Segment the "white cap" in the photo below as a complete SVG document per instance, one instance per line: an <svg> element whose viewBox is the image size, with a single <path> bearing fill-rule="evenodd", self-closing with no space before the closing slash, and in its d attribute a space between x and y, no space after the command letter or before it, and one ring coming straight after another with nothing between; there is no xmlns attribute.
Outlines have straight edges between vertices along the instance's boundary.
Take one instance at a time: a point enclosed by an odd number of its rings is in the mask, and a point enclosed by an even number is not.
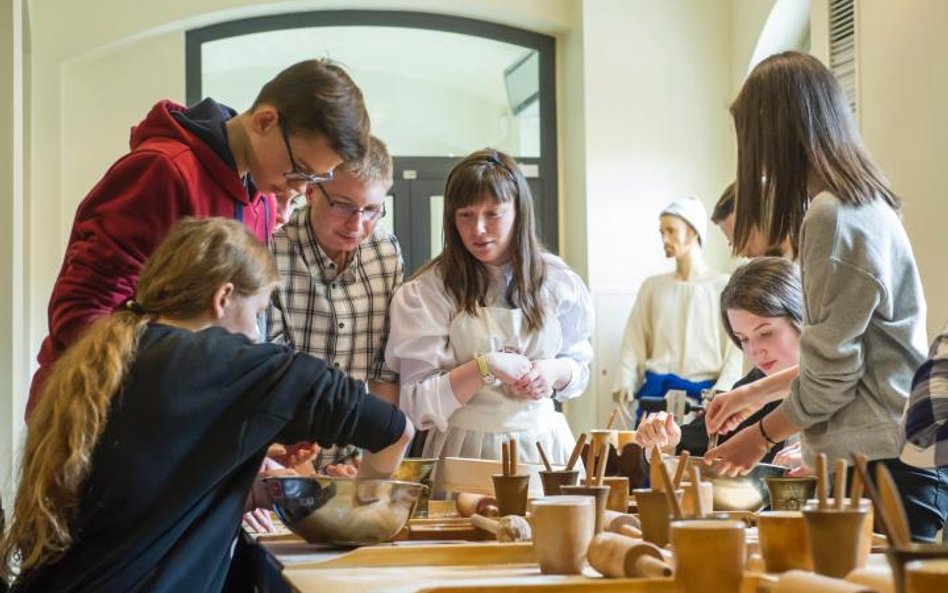
<svg viewBox="0 0 948 593"><path fill-rule="evenodd" d="M700 244L703 245L707 231L708 221L708 217L706 209L702 202L694 196L673 201L661 211L660 217L664 215L673 215L685 221L696 233Z"/></svg>

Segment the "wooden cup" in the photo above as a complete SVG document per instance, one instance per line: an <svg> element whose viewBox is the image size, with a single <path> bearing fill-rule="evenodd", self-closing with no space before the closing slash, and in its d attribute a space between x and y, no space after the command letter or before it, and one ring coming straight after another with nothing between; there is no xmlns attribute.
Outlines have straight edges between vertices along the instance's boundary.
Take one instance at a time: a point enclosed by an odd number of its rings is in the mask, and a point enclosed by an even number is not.
<svg viewBox="0 0 948 593"><path fill-rule="evenodd" d="M526 512L530 475L513 475L507 476L500 474L493 474L492 478L500 516L513 515L525 516Z"/></svg>
<svg viewBox="0 0 948 593"><path fill-rule="evenodd" d="M905 567L905 593L928 593L948 591L948 560L918 560L908 563Z"/></svg>
<svg viewBox="0 0 948 593"><path fill-rule="evenodd" d="M864 568L867 564L871 552L873 535L874 510L870 498L860 498L860 509L864 509L867 513L867 519L863 526L863 530L860 537L859 544L859 550L857 564L857 568ZM809 506L815 508L818 506L818 499L810 499L805 503L804 508ZM829 507L835 507L835 500L832 496L827 499ZM844 508L848 508L849 500L847 499L844 504Z"/></svg>
<svg viewBox="0 0 948 593"><path fill-rule="evenodd" d="M564 470L546 471L539 471L544 494L546 496L555 496L561 494L560 487L566 485L576 485L578 480L579 473L578 469L568 471Z"/></svg>
<svg viewBox="0 0 948 593"><path fill-rule="evenodd" d="M694 491L689 482L683 482L682 487L683 493L681 501L682 511L685 516L697 516L700 509L701 515L706 516L711 515L713 511L713 497L714 487L712 482L701 480L699 487L699 493L698 497L700 500L696 501Z"/></svg>
<svg viewBox="0 0 948 593"><path fill-rule="evenodd" d="M606 508L606 503L611 489L607 486L583 486L575 485L573 486L562 486L560 490L563 495L578 496L588 496L594 498L595 518L593 535L597 534L603 531L603 515Z"/></svg>
<svg viewBox="0 0 948 593"><path fill-rule="evenodd" d="M905 593L907 589L905 582L905 570L912 561L930 561L937 560L948 561L948 545L942 544L933 544L913 542L906 546L895 547L891 546L886 549L885 553L891 569L896 593Z"/></svg>
<svg viewBox="0 0 948 593"><path fill-rule="evenodd" d="M660 547L664 546L670 541L669 530L671 512L664 492L647 489L637 489L633 491L637 504L643 539ZM679 490L675 493L680 499L683 492Z"/></svg>
<svg viewBox="0 0 948 593"><path fill-rule="evenodd" d="M542 574L581 574L587 550L592 539L595 520L595 498L588 496L553 496L534 499L533 504L533 549Z"/></svg>
<svg viewBox="0 0 948 593"><path fill-rule="evenodd" d="M629 492L629 478L622 476L613 476L603 478L603 485L611 488L606 503L606 509L622 513L628 512L630 495Z"/></svg>
<svg viewBox="0 0 948 593"><path fill-rule="evenodd" d="M617 451L620 455L626 445L634 442L635 434L635 430L615 430L616 438L616 445Z"/></svg>
<svg viewBox="0 0 948 593"><path fill-rule="evenodd" d="M704 520L675 521L671 522L671 541L676 560L675 579L685 593L738 593L743 577L746 556L745 541L745 527L743 522L723 520Z"/></svg>
<svg viewBox="0 0 948 593"><path fill-rule="evenodd" d="M794 569L813 571L812 559L807 532L806 522L801 511L765 511L758 514L758 532L760 549L767 573L780 573Z"/></svg>
<svg viewBox="0 0 948 593"><path fill-rule="evenodd" d="M814 571L819 574L836 578L843 578L852 570L859 567L861 540L868 514L865 508L854 509L846 507L842 510L828 509L821 510L815 506L806 505L802 511L806 524Z"/></svg>
<svg viewBox="0 0 948 593"><path fill-rule="evenodd" d="M769 477L765 479L770 496L770 502L771 510L778 511L796 511L801 510L806 502L816 496L816 476L799 476L797 477Z"/></svg>

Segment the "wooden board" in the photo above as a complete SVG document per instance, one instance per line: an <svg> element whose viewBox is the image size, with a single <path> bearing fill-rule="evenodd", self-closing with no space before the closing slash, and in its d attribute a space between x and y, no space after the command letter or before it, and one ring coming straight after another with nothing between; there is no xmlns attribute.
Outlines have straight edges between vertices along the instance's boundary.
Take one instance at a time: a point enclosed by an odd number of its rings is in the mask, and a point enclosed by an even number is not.
<svg viewBox="0 0 948 593"><path fill-rule="evenodd" d="M319 569L350 567L423 566L468 566L534 563L534 555L531 543L506 543L486 542L482 543L416 545L382 545L360 547L333 558L297 565L301 567Z"/></svg>
<svg viewBox="0 0 948 593"><path fill-rule="evenodd" d="M501 462L497 460L473 459L453 457L446 457L439 463L440 481L442 489L446 492L465 492L490 495L494 495L492 475L501 473ZM544 469L542 465L526 463L518 463L518 473L530 475L529 497L538 497L543 495L542 484L538 472Z"/></svg>

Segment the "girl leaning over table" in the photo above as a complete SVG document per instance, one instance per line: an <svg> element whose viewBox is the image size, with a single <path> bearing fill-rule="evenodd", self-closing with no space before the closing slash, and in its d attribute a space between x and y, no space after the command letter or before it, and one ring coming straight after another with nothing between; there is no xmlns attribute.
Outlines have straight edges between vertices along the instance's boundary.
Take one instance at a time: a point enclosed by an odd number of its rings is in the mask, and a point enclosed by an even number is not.
<svg viewBox="0 0 948 593"><path fill-rule="evenodd" d="M446 183L444 214L444 250L398 290L393 299L386 361L401 377L401 407L419 429L429 430L422 450L425 457L451 456L499 460L502 442L513 436L517 441L520 461L539 462L536 443L541 443L553 464L565 464L575 441L563 415L555 410L553 399L563 401L579 396L588 385L593 317L589 292L579 277L561 259L543 250L536 235L533 199L522 172L512 158L496 150L486 149L471 154L453 168Z"/></svg>
<svg viewBox="0 0 948 593"><path fill-rule="evenodd" d="M801 268L805 320L801 331L799 377L781 372L711 401L706 418L711 433L729 429L766 400L787 395L778 408L706 455L719 458L726 473L749 472L771 445L801 430L805 464L812 467L816 452L851 462L854 453L866 454L872 467L883 463L893 474L908 514L913 539L931 542L944 523L948 506L948 480L945 469L914 468L899 460L899 421L906 404L913 373L925 358L925 298L911 246L898 212L900 201L862 145L845 94L831 72L814 57L790 51L767 58L752 71L731 108L737 134L738 167L734 252L754 256L788 238Z"/></svg>

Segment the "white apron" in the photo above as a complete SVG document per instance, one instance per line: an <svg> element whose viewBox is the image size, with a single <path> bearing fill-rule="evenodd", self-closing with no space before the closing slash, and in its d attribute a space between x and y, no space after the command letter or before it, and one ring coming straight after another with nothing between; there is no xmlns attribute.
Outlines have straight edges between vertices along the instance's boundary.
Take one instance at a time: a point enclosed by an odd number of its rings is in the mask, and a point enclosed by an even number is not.
<svg viewBox="0 0 948 593"><path fill-rule="evenodd" d="M517 440L519 461L541 463L535 443L541 442L551 464L565 465L575 442L564 415L556 412L551 397L538 400L520 399L506 393L504 385L481 387L467 403L452 414L447 431L430 430L424 448L424 457L458 457L500 460L502 443L512 437ZM479 353L507 351L521 353L531 360L552 359L561 350L563 341L561 329L555 318L547 320L540 332L529 332L521 310L480 306L477 317L463 312L453 319L449 329L449 341L453 348L456 360L462 363L472 359Z"/></svg>

